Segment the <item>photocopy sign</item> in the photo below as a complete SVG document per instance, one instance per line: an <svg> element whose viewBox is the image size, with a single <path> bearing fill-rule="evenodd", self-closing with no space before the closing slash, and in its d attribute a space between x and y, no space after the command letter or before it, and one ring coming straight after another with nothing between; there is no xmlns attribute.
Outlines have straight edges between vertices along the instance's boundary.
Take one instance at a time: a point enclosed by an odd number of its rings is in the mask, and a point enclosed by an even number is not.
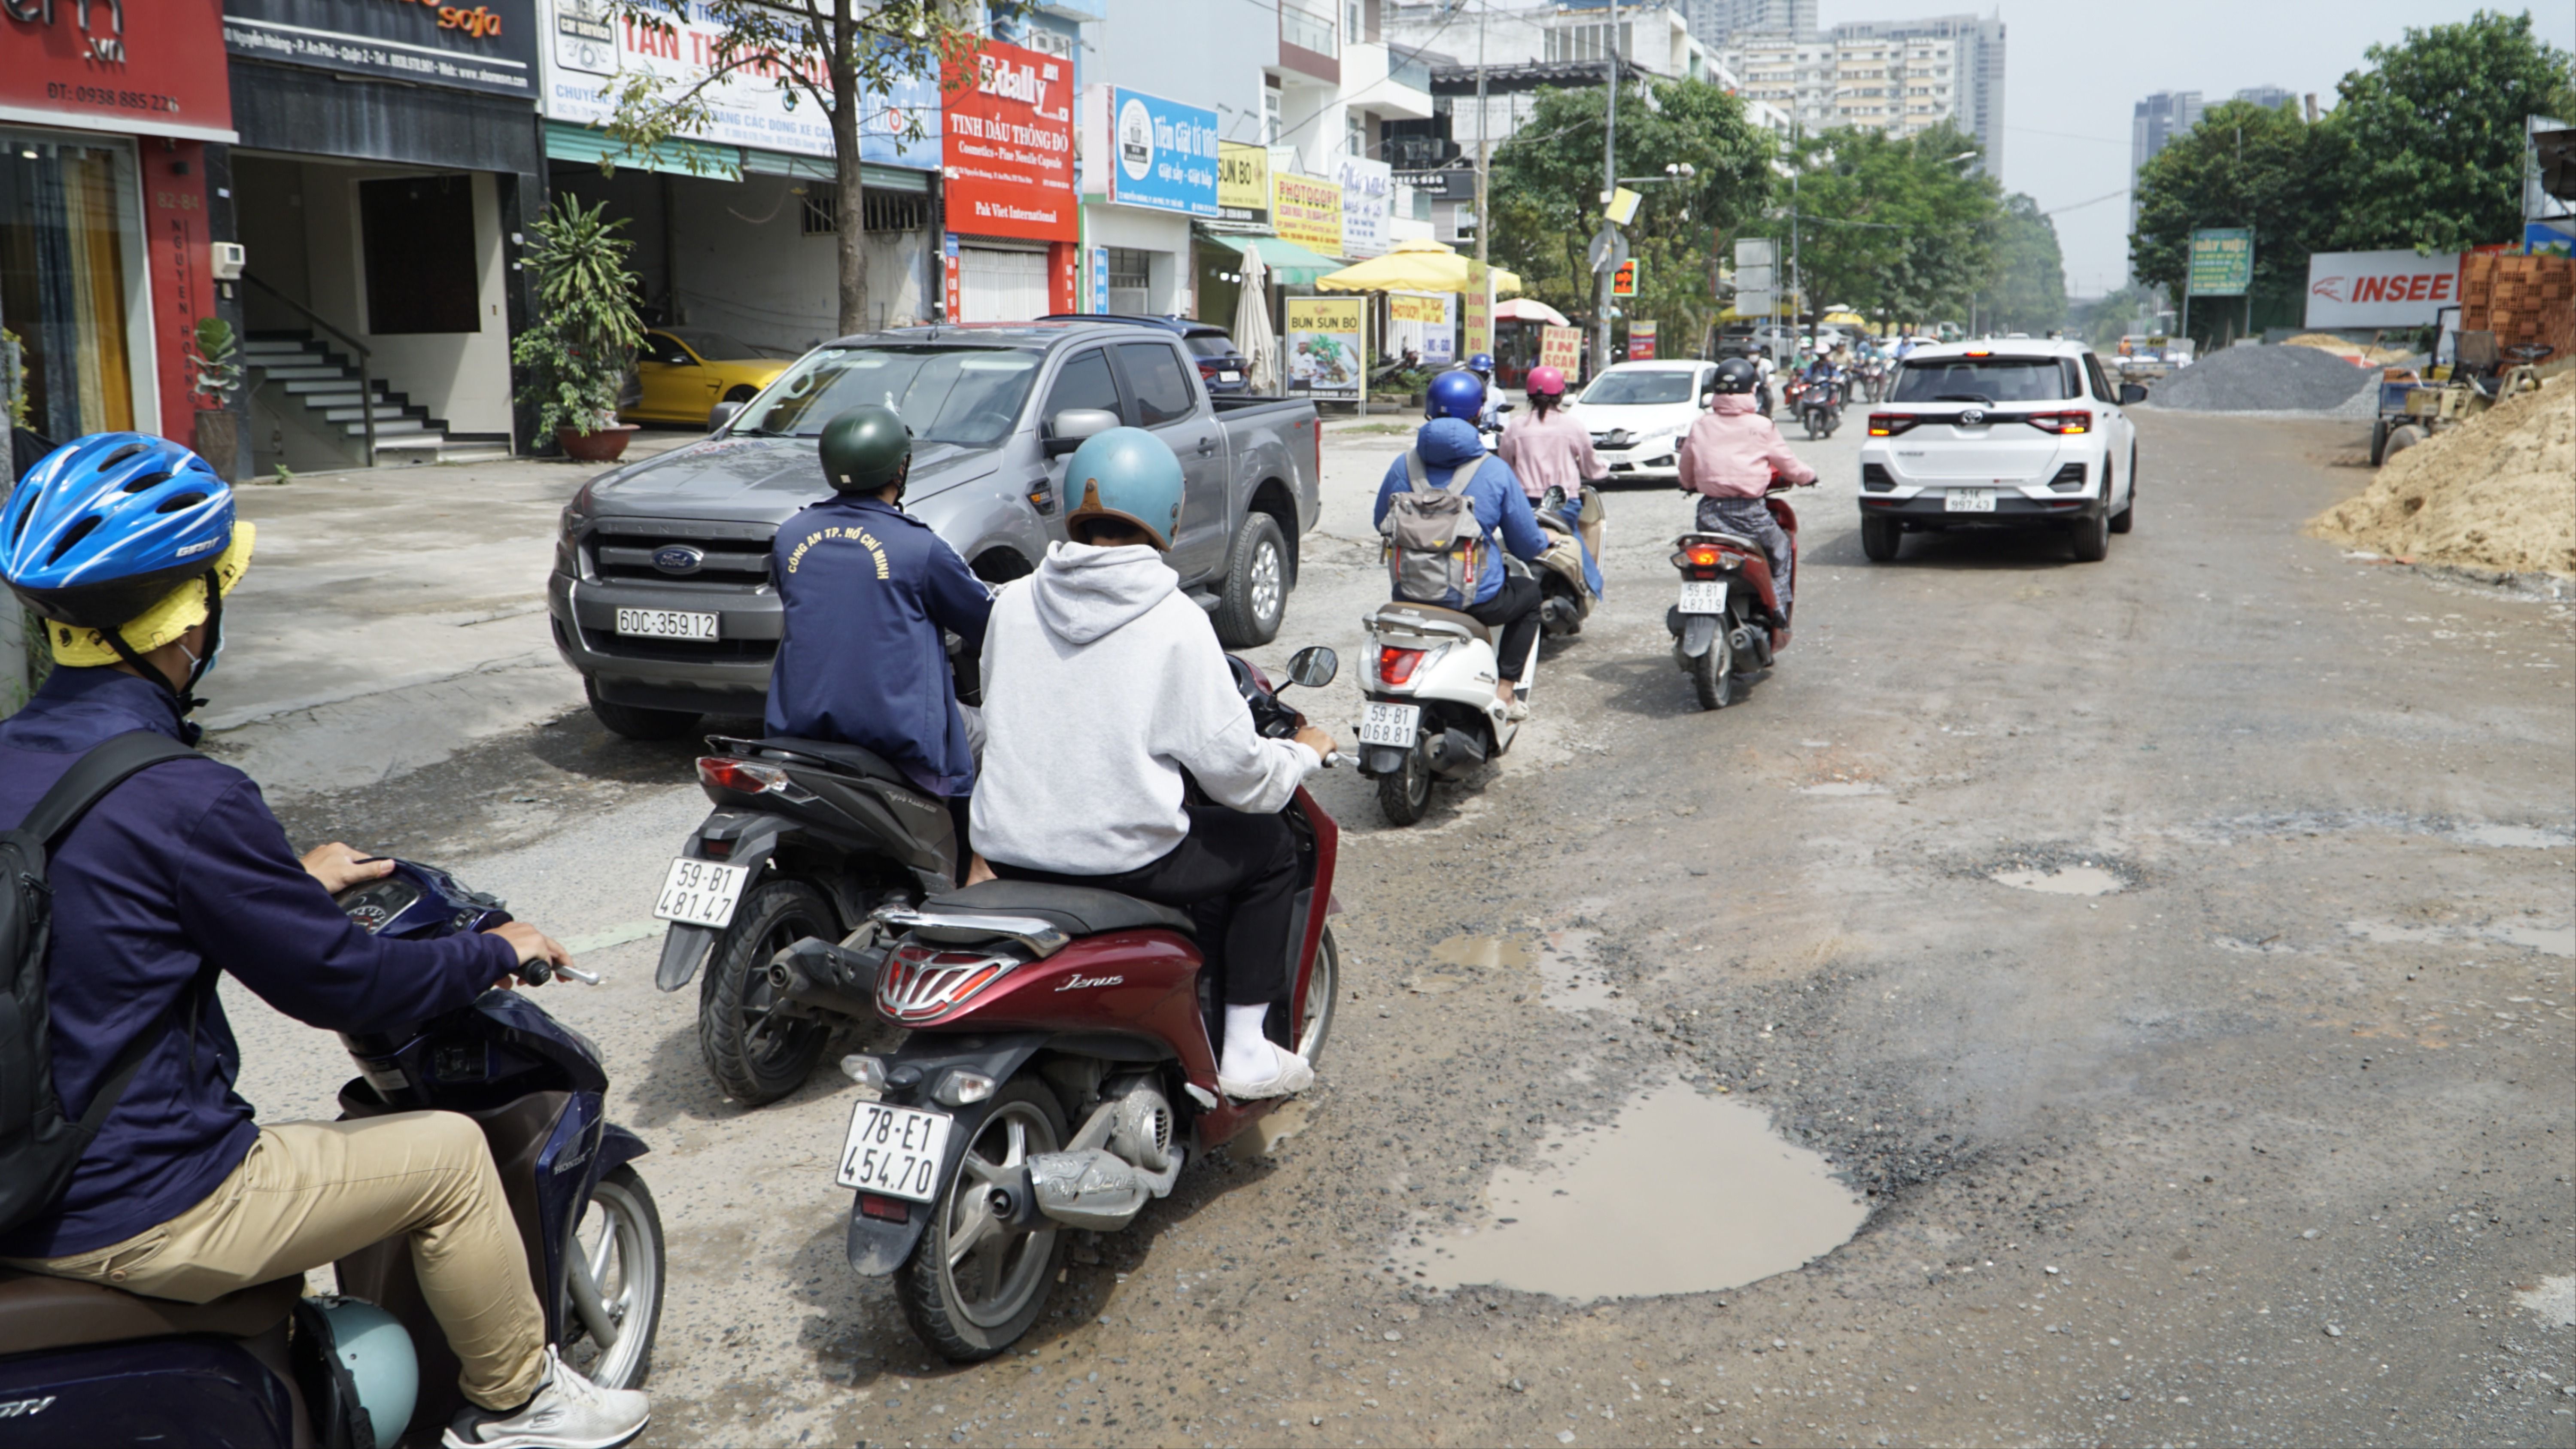
<svg viewBox="0 0 2576 1449"><path fill-rule="evenodd" d="M2304 325L2318 329L2433 325L2441 308L2458 306L2462 302L2458 282L2461 258L2458 253L2419 255L2411 250L2311 254Z"/></svg>
<svg viewBox="0 0 2576 1449"><path fill-rule="evenodd" d="M2250 289L2254 260L2254 235L2249 228L2206 228L2193 231L2189 246L2186 292L2195 297L2242 296Z"/></svg>

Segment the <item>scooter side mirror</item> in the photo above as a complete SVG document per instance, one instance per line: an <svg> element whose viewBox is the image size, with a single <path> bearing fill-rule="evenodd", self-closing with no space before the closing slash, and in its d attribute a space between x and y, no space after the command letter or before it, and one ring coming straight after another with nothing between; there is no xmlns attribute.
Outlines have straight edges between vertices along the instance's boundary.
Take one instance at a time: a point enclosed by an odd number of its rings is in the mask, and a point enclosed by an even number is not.
<svg viewBox="0 0 2576 1449"><path fill-rule="evenodd" d="M1321 688L1331 683L1338 674L1338 655L1333 649L1323 646L1308 646L1292 654L1288 666L1288 674L1291 681L1299 686L1311 689Z"/></svg>

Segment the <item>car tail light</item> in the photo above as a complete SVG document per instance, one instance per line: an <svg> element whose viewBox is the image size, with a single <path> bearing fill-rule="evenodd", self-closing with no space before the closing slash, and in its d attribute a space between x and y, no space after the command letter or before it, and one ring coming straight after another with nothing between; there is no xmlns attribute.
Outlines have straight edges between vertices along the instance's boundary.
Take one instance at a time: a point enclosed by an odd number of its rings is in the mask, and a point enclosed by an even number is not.
<svg viewBox="0 0 2576 1449"><path fill-rule="evenodd" d="M745 794L784 792L788 785L788 773L780 767L726 757L702 757L697 760L697 772L703 786Z"/></svg>
<svg viewBox="0 0 2576 1449"><path fill-rule="evenodd" d="M1423 650L1398 648L1394 646L1381 646L1378 660L1378 678L1383 685L1393 688L1409 687L1415 673L1427 653Z"/></svg>
<svg viewBox="0 0 2576 1449"><path fill-rule="evenodd" d="M934 946L915 943L899 947L886 962L877 983L877 1003L881 1013L898 1022L919 1022L944 1015L961 1008L1023 962L1018 956L976 951L943 951Z"/></svg>
<svg viewBox="0 0 2576 1449"><path fill-rule="evenodd" d="M2078 411L2033 414L2024 420L2043 431L2061 435L2081 435L2089 432L2092 420L2090 412Z"/></svg>
<svg viewBox="0 0 2576 1449"><path fill-rule="evenodd" d="M1920 419L1911 414L1874 413L1868 417L1868 435L1875 437L1889 437L1899 435L1918 425Z"/></svg>

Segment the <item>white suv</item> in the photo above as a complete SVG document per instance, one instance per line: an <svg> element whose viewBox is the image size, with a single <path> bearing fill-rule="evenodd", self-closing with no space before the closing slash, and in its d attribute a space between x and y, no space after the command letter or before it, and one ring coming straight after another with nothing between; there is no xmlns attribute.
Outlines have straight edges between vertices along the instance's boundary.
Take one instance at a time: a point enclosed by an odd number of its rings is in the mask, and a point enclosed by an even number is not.
<svg viewBox="0 0 2576 1449"><path fill-rule="evenodd" d="M2143 387L2113 382L2092 350L2073 341L2008 339L1919 347L1901 365L1887 401L1871 412L1861 455L1861 538L1866 557L1883 562L1897 557L1903 533L1967 526L2058 528L2069 532L2078 561L2098 561L2107 554L2110 534L2130 532L2134 519L2137 448L2134 428L2121 409L2146 397Z"/></svg>

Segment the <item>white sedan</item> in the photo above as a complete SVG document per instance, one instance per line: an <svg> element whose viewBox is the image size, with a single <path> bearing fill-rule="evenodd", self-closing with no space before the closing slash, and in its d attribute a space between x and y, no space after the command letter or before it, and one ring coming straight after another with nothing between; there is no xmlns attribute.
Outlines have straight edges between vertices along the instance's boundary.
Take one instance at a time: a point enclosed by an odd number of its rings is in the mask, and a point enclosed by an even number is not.
<svg viewBox="0 0 2576 1449"><path fill-rule="evenodd" d="M1591 434L1595 451L1611 479L1678 480L1678 450L1682 436L1703 412L1704 399L1715 387L1715 364L1703 360L1621 362L1607 369L1584 389L1573 407L1574 416Z"/></svg>

